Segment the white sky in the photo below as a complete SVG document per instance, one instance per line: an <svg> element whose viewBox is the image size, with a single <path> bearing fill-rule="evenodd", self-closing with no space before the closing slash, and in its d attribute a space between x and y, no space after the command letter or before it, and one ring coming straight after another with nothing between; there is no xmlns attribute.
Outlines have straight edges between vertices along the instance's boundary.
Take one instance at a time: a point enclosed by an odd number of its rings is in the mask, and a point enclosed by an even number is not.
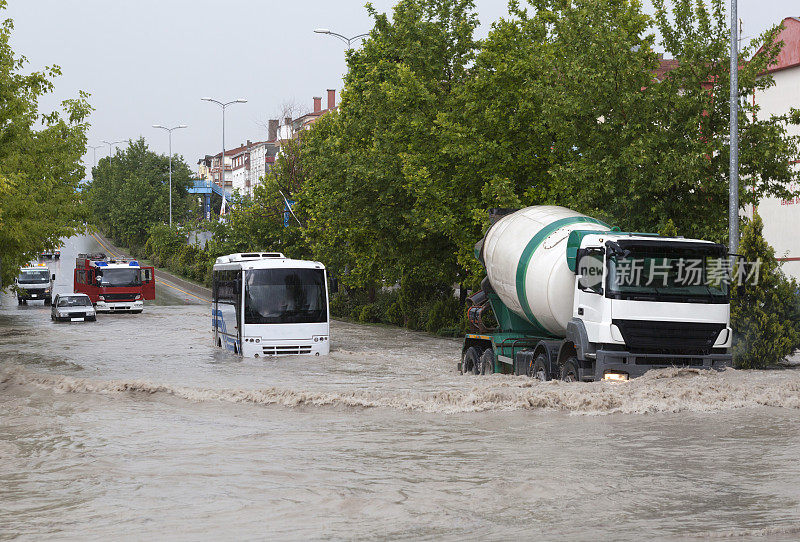
<svg viewBox="0 0 800 542"><path fill-rule="evenodd" d="M154 151L168 153L167 133L150 127L154 124L190 126L173 134L173 148L195 171L198 158L221 150L221 113L218 106L199 100L206 95L225 101L241 97L249 100L247 104L229 106L226 115L226 148L231 148L247 140L265 139L266 133L260 123L279 115L283 103L295 102L304 113L312 108L312 96L322 96L325 108L327 88L337 88L337 102L345 69L344 44L333 37L314 34L313 28L324 27L348 36L369 31L372 25L361 0L12 0L0 17L16 21L12 42L15 53L27 56L31 71L52 64L60 65L64 73L56 82L56 93L42 102L42 110L53 109L61 100L76 96L79 90L87 90L95 110L90 120L89 145L144 136ZM739 0L739 15L744 21L744 36L757 34L788 16L800 16L800 3L796 0ZM507 14L506 0L475 0L482 26L477 37L485 37L492 22ZM378 11L390 11L396 0L371 0ZM93 160L91 149L85 158L88 178ZM98 159L108 154L107 145L97 150Z"/></svg>

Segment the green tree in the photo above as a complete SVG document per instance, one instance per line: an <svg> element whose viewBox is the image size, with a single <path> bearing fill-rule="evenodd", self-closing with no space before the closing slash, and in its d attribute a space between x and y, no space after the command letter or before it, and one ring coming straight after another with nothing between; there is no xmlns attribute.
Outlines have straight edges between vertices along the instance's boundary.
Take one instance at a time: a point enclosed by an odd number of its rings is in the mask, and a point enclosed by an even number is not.
<svg viewBox="0 0 800 542"><path fill-rule="evenodd" d="M731 311L731 325L734 331L733 356L737 367L748 369L762 368L778 364L800 345L800 315L798 311L798 286L795 280L785 276L780 269L780 263L776 260L774 250L763 238L763 221L757 213L743 229L740 250L744 262L760 262L759 268L743 267L752 278L733 291Z"/></svg>
<svg viewBox="0 0 800 542"><path fill-rule="evenodd" d="M708 8L702 0L655 0L655 18L643 14L639 0L530 0L530 12L511 2L509 19L495 23L477 58L460 118L451 114L454 141L462 142L459 178L483 196L483 206L517 206L548 203L560 204L636 231L660 231L672 222L681 234L725 241L728 173L728 101L729 69L727 24L723 3L714 0ZM775 28L758 37L745 49L739 79L742 106L739 119L741 150L742 205L766 196L788 197L790 182L798 177L788 164L797 157L798 138L787 135L786 124L797 123L798 115L764 118L748 96L775 83L765 70L779 52ZM660 49L680 60L660 80L655 77L659 63L654 32L661 36ZM478 206L471 211L479 221L484 218Z"/></svg>
<svg viewBox="0 0 800 542"><path fill-rule="evenodd" d="M88 200L94 221L117 242L133 248L143 247L152 224L169 222L169 157L157 154L150 150L144 140L130 141L127 148L111 157L103 158L93 170L93 178L88 190ZM188 216L190 210L196 203L186 192L191 185L191 171L181 156L174 156L172 162L172 188L173 220L179 222Z"/></svg>
<svg viewBox="0 0 800 542"><path fill-rule="evenodd" d="M458 205L464 188L452 174L452 158L442 146L443 127L438 118L442 112L458 108L459 88L465 82L477 45L472 36L477 23L472 0L401 0L394 8L392 19L367 7L376 24L360 49L348 51L348 67L342 101L338 112L318 121L302 143L301 151L308 178L298 197L300 209L307 217L306 237L318 256L333 263L347 286L373 288L379 284L400 282L405 292L416 292L460 279L464 272L456 260L460 247L453 235L465 210Z"/></svg>
<svg viewBox="0 0 800 542"><path fill-rule="evenodd" d="M62 112L41 113L37 101L55 88L53 81L61 72L59 66L51 66L39 72L22 73L27 63L24 56L16 56L9 43L13 29L13 20L5 19L0 26L0 288L11 284L19 269L43 250L60 246L61 238L70 236L81 229L84 215L80 197L79 184L85 174L81 159L85 152L87 121L91 108L87 102L88 94L80 92L77 98L62 102ZM6 0L0 0L0 11L6 8Z"/></svg>

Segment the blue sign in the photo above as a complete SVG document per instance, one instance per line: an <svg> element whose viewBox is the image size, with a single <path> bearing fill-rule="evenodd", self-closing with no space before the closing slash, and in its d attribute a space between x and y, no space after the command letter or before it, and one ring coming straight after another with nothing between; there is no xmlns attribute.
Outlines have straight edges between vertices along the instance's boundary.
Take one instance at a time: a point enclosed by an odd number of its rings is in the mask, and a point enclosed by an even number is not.
<svg viewBox="0 0 800 542"><path fill-rule="evenodd" d="M293 200L285 200L284 221L284 227L288 227L290 219L291 214L291 210L296 201Z"/></svg>

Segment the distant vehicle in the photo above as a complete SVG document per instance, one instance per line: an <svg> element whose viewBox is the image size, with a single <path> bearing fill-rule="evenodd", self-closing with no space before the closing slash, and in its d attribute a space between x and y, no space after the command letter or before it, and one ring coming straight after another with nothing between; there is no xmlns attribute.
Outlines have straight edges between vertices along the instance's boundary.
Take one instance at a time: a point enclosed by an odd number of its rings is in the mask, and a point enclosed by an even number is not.
<svg viewBox="0 0 800 542"><path fill-rule="evenodd" d="M77 294L57 294L53 300L51 311L51 319L57 321L96 321L96 312L88 295L80 293Z"/></svg>
<svg viewBox="0 0 800 542"><path fill-rule="evenodd" d="M327 355L329 351L329 317L326 269L320 262L290 259L279 253L238 253L217 258L213 271L212 308L212 328L215 345L248 357L283 355Z"/></svg>
<svg viewBox="0 0 800 542"><path fill-rule="evenodd" d="M53 283L55 279L55 274L50 275L50 271L45 264L39 264L22 268L15 282L18 288L17 292L18 304L26 304L28 300L43 300L46 306L51 304Z"/></svg>
<svg viewBox="0 0 800 542"><path fill-rule="evenodd" d="M46 250L40 253L40 258L43 259L60 259L60 250L56 249L52 250Z"/></svg>
<svg viewBox="0 0 800 542"><path fill-rule="evenodd" d="M79 254L76 260L76 268L74 272L74 292L88 294L97 312L123 312L141 313L143 309L143 300L155 300L155 276L153 267L141 266L137 260L110 259L103 253L90 253L88 254Z"/></svg>

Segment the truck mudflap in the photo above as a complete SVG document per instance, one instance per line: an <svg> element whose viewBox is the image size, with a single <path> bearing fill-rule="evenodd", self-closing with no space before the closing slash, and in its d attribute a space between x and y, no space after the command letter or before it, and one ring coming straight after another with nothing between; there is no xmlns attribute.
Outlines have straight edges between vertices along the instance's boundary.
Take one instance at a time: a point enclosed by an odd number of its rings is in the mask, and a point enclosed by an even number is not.
<svg viewBox="0 0 800 542"><path fill-rule="evenodd" d="M641 353L633 353L625 351L610 351L601 349L596 351L596 358L594 366L594 374L591 376L591 369L586 369L587 374L582 376L588 379L593 376L595 381L602 380L607 372L628 374L628 378L640 377L649 370L658 368L679 367L720 370L732 366L732 355L726 353L702 355L661 354Z"/></svg>

